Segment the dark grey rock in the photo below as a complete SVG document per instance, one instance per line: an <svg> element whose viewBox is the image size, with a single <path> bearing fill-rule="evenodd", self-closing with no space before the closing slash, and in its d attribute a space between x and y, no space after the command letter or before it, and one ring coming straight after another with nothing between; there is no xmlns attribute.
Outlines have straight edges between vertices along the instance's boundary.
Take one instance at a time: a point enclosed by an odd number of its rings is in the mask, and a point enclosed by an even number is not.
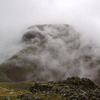
<svg viewBox="0 0 100 100"><path fill-rule="evenodd" d="M13 100L8 96L6 97L5 98L4 100Z"/></svg>

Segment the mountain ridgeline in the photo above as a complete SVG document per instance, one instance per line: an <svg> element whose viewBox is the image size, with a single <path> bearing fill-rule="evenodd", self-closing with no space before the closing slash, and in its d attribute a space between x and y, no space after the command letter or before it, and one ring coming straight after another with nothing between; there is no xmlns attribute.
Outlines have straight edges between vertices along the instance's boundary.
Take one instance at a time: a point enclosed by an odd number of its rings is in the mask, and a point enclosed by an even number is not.
<svg viewBox="0 0 100 100"><path fill-rule="evenodd" d="M100 84L100 56L98 52L96 52L100 50L99 49L87 40L84 40L80 34L74 30L71 26L62 24L64 25L35 25L30 27L26 29L25 33L22 38L21 43L22 44L24 44L24 49L23 49L14 55L6 61L0 65L0 81L3 82L9 82L28 81L57 81L66 79L69 77L75 76L84 77L92 79L95 83Z"/></svg>

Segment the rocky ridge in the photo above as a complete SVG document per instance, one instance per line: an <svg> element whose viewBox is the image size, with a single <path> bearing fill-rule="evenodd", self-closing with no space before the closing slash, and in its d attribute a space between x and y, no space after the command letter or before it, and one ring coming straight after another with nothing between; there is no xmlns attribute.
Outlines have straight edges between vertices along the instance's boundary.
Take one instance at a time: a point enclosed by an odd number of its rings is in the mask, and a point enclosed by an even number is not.
<svg viewBox="0 0 100 100"><path fill-rule="evenodd" d="M30 86L29 91L30 92L26 92L28 93L18 95L16 99L13 100L100 100L100 87L93 83L90 79L84 78L74 77L70 77L72 78L67 78L67 80L58 81L54 82L53 81L45 82L44 81L40 82L35 82ZM9 97L10 99L4 99L7 100L11 100L11 98Z"/></svg>

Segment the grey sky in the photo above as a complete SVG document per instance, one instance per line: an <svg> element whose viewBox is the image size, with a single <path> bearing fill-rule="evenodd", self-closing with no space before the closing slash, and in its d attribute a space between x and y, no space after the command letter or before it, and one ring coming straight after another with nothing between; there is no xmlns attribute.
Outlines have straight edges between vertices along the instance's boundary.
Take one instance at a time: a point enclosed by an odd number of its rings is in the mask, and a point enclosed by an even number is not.
<svg viewBox="0 0 100 100"><path fill-rule="evenodd" d="M3 54L4 49L6 53L6 48L9 49L13 44L14 40L18 40L21 35L22 30L30 26L30 25L39 24L55 24L60 23L69 24L71 25L77 30L85 36L89 36L88 37L93 39L96 43L100 44L100 0L0 0L0 41L1 39L0 46L0 54Z"/></svg>
<svg viewBox="0 0 100 100"><path fill-rule="evenodd" d="M90 16L100 16L99 12L99 8L100 2L99 0L0 0L0 22L3 24L0 24L4 26L8 25L8 26L12 24L14 25L19 24L19 25L30 24L47 23L47 22L50 23L68 23L67 18L71 18L74 19L74 16L81 17L82 17L83 14L83 17ZM79 15L81 16L78 16Z"/></svg>
<svg viewBox="0 0 100 100"><path fill-rule="evenodd" d="M90 3L89 1L95 1L93 0L87 0L87 1L85 0L0 0L0 17L1 15L0 21L2 24L2 26L7 26L7 27L11 25L16 25L20 26L18 25L30 24L47 23L67 23L67 18L65 17L73 18L75 18L73 17L78 15L76 14L82 14L87 13L90 8L91 10L91 5L88 3ZM97 1L99 0L94 0Z"/></svg>
<svg viewBox="0 0 100 100"><path fill-rule="evenodd" d="M97 18L94 20L97 20L99 16L100 17L99 9L100 4L100 0L0 0L0 26L3 28L8 28L14 26L12 27L26 26L35 24L50 23L70 23L75 24L74 20L75 21L79 21L79 22L83 20L87 22L87 20L93 18L91 19Z"/></svg>

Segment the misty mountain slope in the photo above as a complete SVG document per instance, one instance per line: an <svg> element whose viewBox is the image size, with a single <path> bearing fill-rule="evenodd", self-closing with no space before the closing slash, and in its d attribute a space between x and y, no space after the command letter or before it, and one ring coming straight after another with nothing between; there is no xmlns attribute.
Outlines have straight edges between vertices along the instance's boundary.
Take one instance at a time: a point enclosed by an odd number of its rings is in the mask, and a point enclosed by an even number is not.
<svg viewBox="0 0 100 100"><path fill-rule="evenodd" d="M87 41L82 39L82 38L71 26L67 25L34 25L36 26L32 26L26 29L25 33L22 38L21 43L25 45L25 48L6 61L6 62L0 65L0 81L24 81L43 80L49 81L52 80L62 80L68 78L66 77L75 76L86 77L90 78L98 83L100 83L99 75L100 67L100 57L97 52L98 48L94 47L95 46L91 43Z"/></svg>

